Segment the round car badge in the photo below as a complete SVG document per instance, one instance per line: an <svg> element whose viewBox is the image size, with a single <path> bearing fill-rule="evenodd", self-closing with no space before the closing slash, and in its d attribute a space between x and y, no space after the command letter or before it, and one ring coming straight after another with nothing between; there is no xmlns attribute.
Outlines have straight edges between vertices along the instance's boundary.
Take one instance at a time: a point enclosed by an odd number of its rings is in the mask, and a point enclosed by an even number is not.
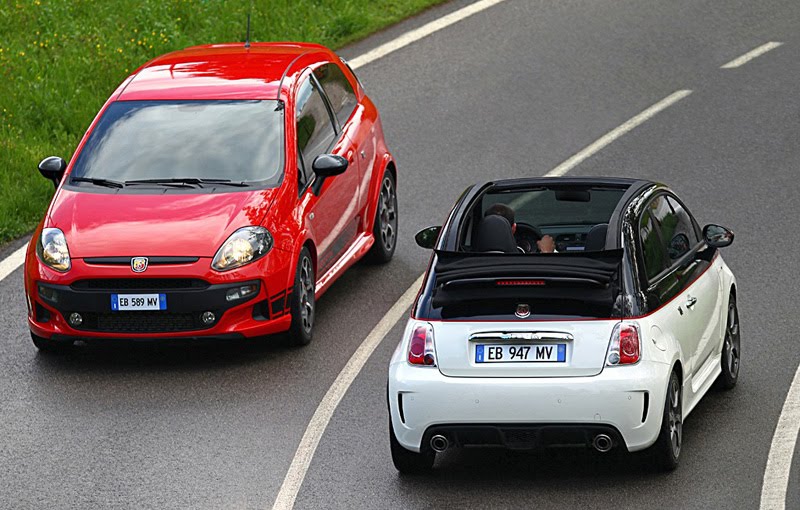
<svg viewBox="0 0 800 510"><path fill-rule="evenodd" d="M131 259L131 268L133 272L138 273L142 273L147 269L148 265L148 257L135 257Z"/></svg>
<svg viewBox="0 0 800 510"><path fill-rule="evenodd" d="M517 317L523 319L529 317L531 312L530 307L528 304L518 304L517 307L515 314Z"/></svg>

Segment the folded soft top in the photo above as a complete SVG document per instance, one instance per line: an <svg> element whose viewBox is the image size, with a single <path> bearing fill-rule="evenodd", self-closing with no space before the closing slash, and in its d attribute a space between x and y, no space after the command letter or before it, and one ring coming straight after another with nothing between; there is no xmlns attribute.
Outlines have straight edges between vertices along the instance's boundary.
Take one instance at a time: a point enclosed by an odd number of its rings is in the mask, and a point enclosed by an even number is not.
<svg viewBox="0 0 800 510"><path fill-rule="evenodd" d="M433 307L441 307L471 301L502 299L558 299L579 300L594 306L612 307L618 292L617 277L624 250L618 249L605 251L550 254L506 254L436 251L435 278L433 294Z"/></svg>

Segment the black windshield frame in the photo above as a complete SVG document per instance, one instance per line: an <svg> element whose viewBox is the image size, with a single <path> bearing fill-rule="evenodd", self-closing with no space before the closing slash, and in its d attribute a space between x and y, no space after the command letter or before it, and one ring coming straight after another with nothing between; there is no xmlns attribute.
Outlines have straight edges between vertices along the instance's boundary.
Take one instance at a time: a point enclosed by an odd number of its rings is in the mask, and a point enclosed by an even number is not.
<svg viewBox="0 0 800 510"><path fill-rule="evenodd" d="M152 100L116 101L110 104L101 115L78 154L63 186L77 190L104 193L128 193L132 194L174 192L202 193L235 191L272 188L281 186L286 175L285 160L286 115L283 109L277 108L278 102L274 100L254 100L227 99L223 100ZM229 121L228 127L234 127L251 135L250 146L254 149L251 166L246 156L238 162L241 169L248 167L250 172L263 172L265 178L259 179L254 175L243 175L226 166L218 165L219 171L212 175L196 175L188 164L186 169L160 175L146 174L131 176L124 179L113 172L94 172L89 159L109 135L109 131L131 112L160 107L177 108L209 105L214 108L244 105L237 114L247 110L253 116L263 116L266 122L259 125L251 121L243 125L236 121ZM71 177L100 178L121 181L154 178L196 178L225 179L245 185L239 187L203 185L181 187L152 185L126 186L120 189L95 186L90 183L71 183ZM263 163L256 163L256 156L268 154ZM209 138L222 131L215 131L204 138ZM191 130L192 136L203 132ZM144 150L153 151L151 147L147 149L139 149L140 155ZM168 137L169 133L165 131L161 136ZM187 130L182 132L189 136ZM218 128L225 129L226 125Z"/></svg>

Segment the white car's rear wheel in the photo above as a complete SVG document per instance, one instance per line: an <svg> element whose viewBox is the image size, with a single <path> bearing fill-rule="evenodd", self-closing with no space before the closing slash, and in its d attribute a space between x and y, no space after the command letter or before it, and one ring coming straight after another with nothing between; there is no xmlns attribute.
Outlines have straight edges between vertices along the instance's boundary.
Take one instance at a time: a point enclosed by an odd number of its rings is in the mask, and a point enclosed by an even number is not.
<svg viewBox="0 0 800 510"><path fill-rule="evenodd" d="M392 459L395 467L401 474L417 475L429 472L432 468L435 458L435 452L429 449L423 448L420 453L413 452L404 448L397 440L390 419L389 426L390 446Z"/></svg>
<svg viewBox="0 0 800 510"><path fill-rule="evenodd" d="M649 450L658 468L665 471L671 471L677 467L683 441L682 428L683 421L682 414L682 385L677 372L673 370L669 381L660 432L655 444Z"/></svg>

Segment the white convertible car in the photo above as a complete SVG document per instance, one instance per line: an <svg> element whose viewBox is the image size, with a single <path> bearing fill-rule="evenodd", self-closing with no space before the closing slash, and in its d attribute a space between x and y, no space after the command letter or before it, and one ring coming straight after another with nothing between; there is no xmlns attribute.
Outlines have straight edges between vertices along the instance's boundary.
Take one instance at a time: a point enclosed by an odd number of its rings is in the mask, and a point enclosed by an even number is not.
<svg viewBox="0 0 800 510"><path fill-rule="evenodd" d="M736 280L717 250L732 243L733 232L715 224L701 229L682 201L666 186L648 181L608 178L542 178L498 181L469 187L456 203L443 227L432 227L417 234L417 244L434 250L421 293L389 366L388 389L391 453L396 468L403 473L420 473L432 468L436 453L452 447L487 445L518 449L584 444L600 452L650 450L657 465L664 469L676 468L681 450L683 421L714 383L727 390L735 386L739 370L740 343Z"/></svg>

